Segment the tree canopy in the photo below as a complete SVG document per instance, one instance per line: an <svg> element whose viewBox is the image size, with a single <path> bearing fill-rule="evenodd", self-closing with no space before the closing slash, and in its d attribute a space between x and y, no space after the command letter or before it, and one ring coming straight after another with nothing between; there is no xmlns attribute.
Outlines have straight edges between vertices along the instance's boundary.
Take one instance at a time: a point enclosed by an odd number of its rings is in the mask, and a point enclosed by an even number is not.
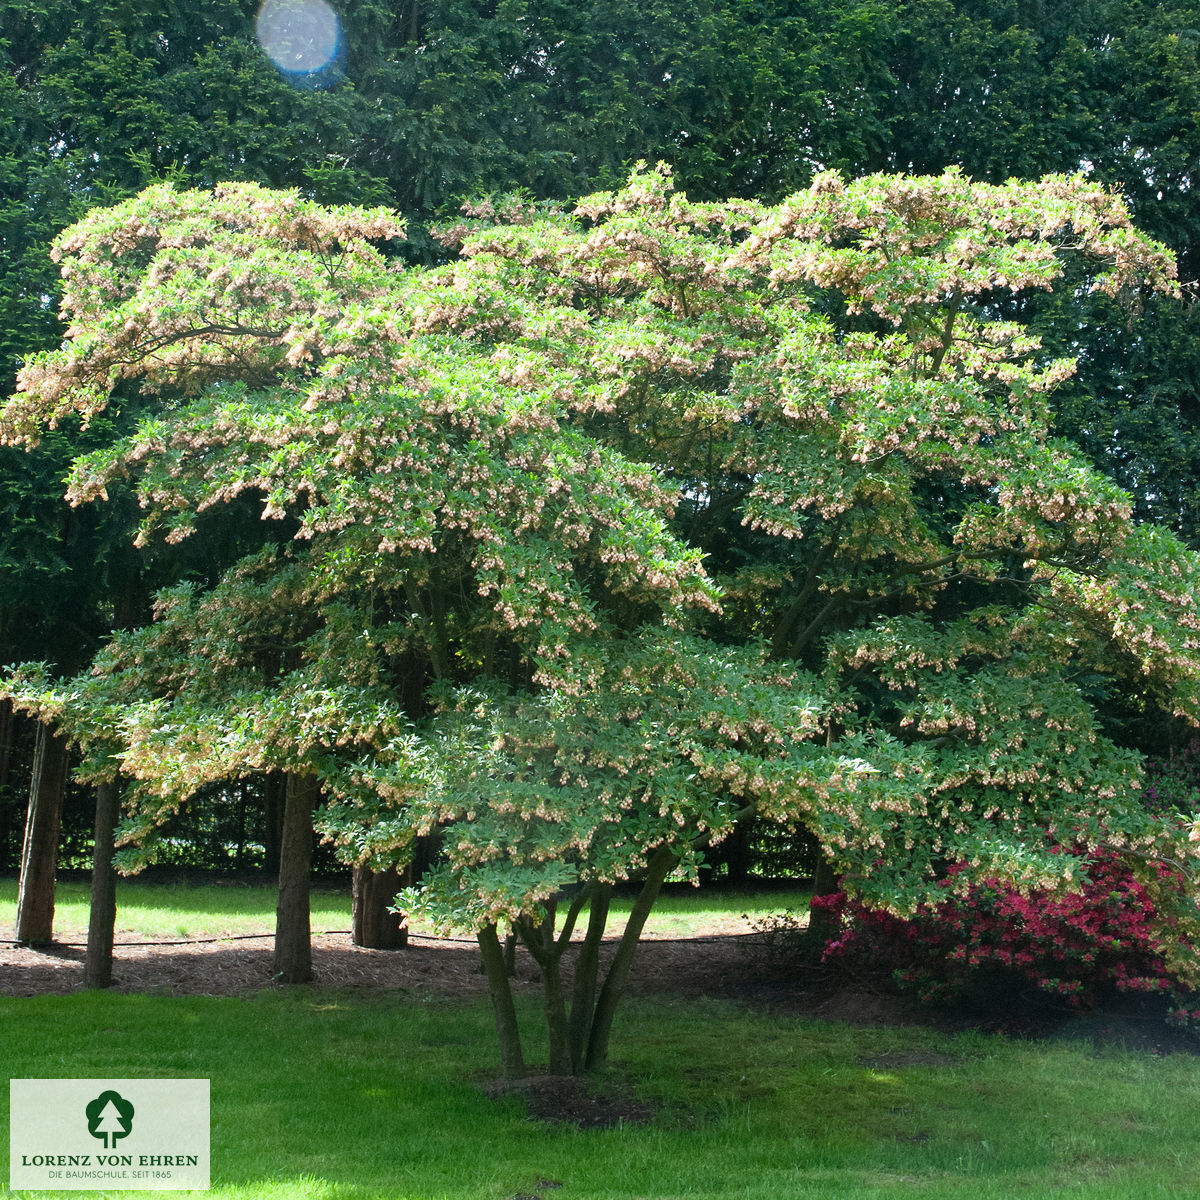
<svg viewBox="0 0 1200 1200"><path fill-rule="evenodd" d="M127 479L142 503L141 543L183 543L208 512L250 503L262 513L257 546L240 541L212 587L187 582L160 592L151 624L115 636L89 671L58 687L30 672L8 685L22 703L63 724L90 754L83 773L102 779L117 766L138 782L131 838L207 781L271 769L317 776L329 797L321 822L350 858L402 862L417 833L441 832L445 862L409 900L445 922L477 929L489 955L498 921L514 926L542 964L559 1068L602 1062L623 966L598 993L584 981L569 1022L555 980L572 925L588 910L590 946L614 882L644 875L647 905L671 868L694 874L697 857L750 812L808 828L859 895L908 912L953 861L962 882L996 873L1032 885L1071 874L1058 843L1115 844L1140 855L1191 854L1183 834L1139 806L1139 755L1104 730L1097 714L1112 689L1133 689L1190 722L1200 719L1196 556L1167 530L1135 522L1132 499L1053 433L1048 395L1075 367L1005 313L1007 301L1070 283L1127 305L1175 290L1173 255L1134 229L1120 197L1078 175L989 186L953 170L931 177L821 175L780 203L689 201L663 169L638 169L621 191L593 194L572 208L492 197L440 232L449 261L416 267L401 254L402 221L387 209L334 208L248 183L182 193L165 184L86 218L59 237L67 343L30 359L0 420L4 440L30 446L55 424L124 409L133 432L76 459L67 494L79 505Z"/></svg>
<svg viewBox="0 0 1200 1200"><path fill-rule="evenodd" d="M988 182L1083 169L1098 183L1121 184L1138 226L1174 248L1184 282L1196 278L1195 193L1198 0L903 0L836 0L803 6L771 0L665 0L605 3L348 0L339 6L342 41L338 70L315 77L280 74L255 38L256 3L115 5L106 0L0 3L0 373L10 380L24 355L59 343L58 280L45 248L60 228L157 180L207 188L230 178L299 189L322 203L388 203L410 218L409 257L431 262L438 252L421 230L468 197L522 187L536 198L575 196L621 183L634 160L667 158L682 189L704 201L744 194L774 204L822 170L937 174L950 164ZM1109 299L1069 285L1049 296L1011 297L1008 313L1080 364L1058 393L1054 425L1131 494L1137 515L1165 522L1194 544L1197 530L1196 311L1187 296L1151 298L1134 337ZM0 453L0 486L11 521L0 541L0 661L36 656L73 671L112 625L144 619L151 590L170 576L125 555L121 521L56 508L54 485L81 446L66 425L34 458ZM197 578L211 578L218 548L194 551Z"/></svg>

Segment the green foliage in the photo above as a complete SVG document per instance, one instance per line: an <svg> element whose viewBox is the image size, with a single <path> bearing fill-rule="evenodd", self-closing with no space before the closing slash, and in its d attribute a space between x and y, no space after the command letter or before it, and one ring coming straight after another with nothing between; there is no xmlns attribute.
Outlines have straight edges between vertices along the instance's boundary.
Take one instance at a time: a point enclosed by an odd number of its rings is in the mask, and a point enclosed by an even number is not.
<svg viewBox="0 0 1200 1200"><path fill-rule="evenodd" d="M159 180L206 188L229 178L299 188L322 203L391 204L424 222L446 214L465 196L523 188L534 198L573 196L621 182L636 159L668 158L682 187L704 200L744 194L775 203L825 169L938 173L951 164L990 182L1083 169L1107 184L1121 184L1139 226L1174 247L1185 279L1194 278L1197 45L1197 0L1007 0L1002 4L962 0L842 0L801 7L772 0L663 0L584 5L547 0L485 5L468 0L416 0L398 6L358 0L339 6L345 41L344 76L297 90L254 41L255 5L227 0L202 6L45 1L0 5L0 236L0 378L9 378L24 354L58 344L57 279L44 250L60 227ZM1137 511L1196 539L1195 323L1180 300L1154 299L1135 336L1122 336L1119 322L1073 287L1059 289L1046 312L1020 311L1058 356L1080 357L1080 373L1059 394L1055 426L1131 493ZM17 555L28 575L52 582L56 608L44 628L31 629L21 583L12 595L0 584L0 660L37 656L73 670L108 625L140 621L148 593L167 580L150 571L147 582L89 570L70 545L75 516L55 511L56 467L10 480L49 525ZM407 257L430 263L444 254L416 222ZM88 608L85 636L55 634ZM124 538L115 527L100 540L106 562ZM113 607L130 594L134 621L112 616Z"/></svg>
<svg viewBox="0 0 1200 1200"><path fill-rule="evenodd" d="M573 878L619 879L664 844L688 862L697 836L723 837L742 808L801 823L888 904L909 905L946 855L1032 879L1054 870L1027 831L1095 828L1137 788L1137 762L1100 735L1072 663L1133 679L1194 716L1192 556L1165 533L1129 525L1130 499L1049 434L1046 392L1071 372L1017 325L988 318L990 296L1053 288L1069 256L1094 260L1093 289L1170 288L1171 257L1132 230L1119 200L1075 177L988 189L952 172L932 180L880 177L849 184L829 173L779 206L690 204L660 172L639 172L624 192L593 196L570 215L517 203L480 205L478 223L443 235L464 244L457 264L402 270L368 243L400 231L386 210L331 209L245 184L180 195L164 185L86 220L59 239L72 341L29 362L3 420L8 438L30 442L72 413L90 421L130 377L164 397L129 438L77 459L69 485L75 501L103 497L114 480L130 474L146 509L140 540L184 540L198 512L248 496L285 529L208 589L186 586L161 594L155 624L115 639L90 678L37 702L99 748L90 773L117 759L142 784L144 817L153 820L203 783L260 770L315 769L344 804L330 832L365 853L352 827L388 801L379 836L402 853L412 836L469 814L500 875L465 889L490 917L538 905ZM686 534L721 509L734 512L780 574L747 630L745 593L728 615ZM722 678L756 628L815 669L813 675ZM584 831L605 825L602 811L560 815L550 797L571 782L628 814L618 858ZM467 797L477 778L512 778L517 825L493 829ZM651 741L651 760L633 753L624 705L664 728L714 728L713 743ZM561 731L550 756L492 760L510 736L517 751L540 725ZM763 729L751 735L719 704L753 692ZM651 778L650 822L620 806ZM430 683L486 689L431 706ZM715 639L710 647L653 630L690 624ZM605 727L616 740L607 750L584 746L581 731ZM965 585L993 603L956 614ZM630 755L630 787L614 789L608 773ZM714 550L732 533L724 522L701 538ZM540 834L523 819L539 806L552 816ZM693 499L680 520L673 489Z"/></svg>
<svg viewBox="0 0 1200 1200"><path fill-rule="evenodd" d="M817 683L767 664L760 648L736 649L655 633L615 646L577 644L574 666L586 680L573 694L555 690L534 696L492 697L469 688L449 697L446 716L436 718L431 758L440 769L411 800L409 810L421 831L448 826L444 863L405 899L405 906L444 925L478 927L503 919L511 922L582 882L618 883L645 869L656 846L676 845L682 872L695 879L702 843L724 839L738 818L757 810L769 815L804 811L805 784L811 776L857 767L812 745L825 705ZM357 813L333 810L330 824L354 823Z"/></svg>
<svg viewBox="0 0 1200 1200"><path fill-rule="evenodd" d="M418 835L441 833L445 862L407 902L441 922L484 931L503 919L549 955L587 907L602 925L604 888L646 872L651 892L673 864L694 875L704 848L753 814L807 829L859 895L896 912L913 911L951 860L967 864L960 883L995 876L1044 887L1073 875L1051 846L1067 837L1190 858L1195 847L1139 807L1140 758L1100 728L1097 677L1200 722L1196 556L1169 532L1132 521L1132 499L1052 432L1048 395L1075 367L995 305L1071 283L1107 296L1175 293L1171 253L1134 230L1120 198L1076 175L989 187L961 174L847 180L830 171L779 204L690 202L664 170L639 168L621 191L591 195L570 212L515 197L484 200L439 235L455 257L436 267L409 266L394 250L403 223L388 209L334 208L248 183L183 193L165 184L86 218L56 240L69 336L62 348L30 358L0 419L5 440L32 445L62 420L93 421L136 385L137 428L75 460L67 486L76 504L128 485L144 510L137 541L169 555L213 509L251 505L263 521L216 578L161 590L151 624L115 636L88 672L59 685L29 670L8 685L23 706L63 725L85 751L81 778L132 777L126 838L137 841L199 787L268 770L316 774L327 794L321 825L350 861L404 861ZM557 899L570 905L555 935Z"/></svg>

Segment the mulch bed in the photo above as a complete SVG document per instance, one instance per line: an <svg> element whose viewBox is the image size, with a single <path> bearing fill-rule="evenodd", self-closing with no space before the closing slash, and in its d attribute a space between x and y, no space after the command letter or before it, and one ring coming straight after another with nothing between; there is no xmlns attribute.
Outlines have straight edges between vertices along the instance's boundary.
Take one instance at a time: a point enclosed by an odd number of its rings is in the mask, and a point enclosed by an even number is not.
<svg viewBox="0 0 1200 1200"><path fill-rule="evenodd" d="M244 995L272 987L272 937L149 945L118 936L114 951L113 991L150 994L225 996ZM355 947L347 933L332 933L313 935L314 985L335 988L422 991L450 996L487 995L486 981L480 972L478 951L473 941L413 937L406 949L386 951ZM727 993L746 972L746 938L734 936L691 942L646 940L641 946L631 991L670 990L690 995ZM53 943L39 949L0 944L0 995L21 996L68 993L82 988L84 949L75 945ZM538 988L536 974L523 952L518 957L517 990ZM0 927L0 941L12 938L12 931Z"/></svg>

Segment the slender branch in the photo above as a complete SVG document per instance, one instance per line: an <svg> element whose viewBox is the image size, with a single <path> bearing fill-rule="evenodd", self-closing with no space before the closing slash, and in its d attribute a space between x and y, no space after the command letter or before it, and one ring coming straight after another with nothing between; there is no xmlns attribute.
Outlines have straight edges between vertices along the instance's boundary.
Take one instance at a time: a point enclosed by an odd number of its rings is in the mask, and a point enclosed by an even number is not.
<svg viewBox="0 0 1200 1200"><path fill-rule="evenodd" d="M834 593L814 618L810 622L793 640L790 649L791 657L797 657L802 649L811 640L824 624L835 607L841 602L845 603L845 598Z"/></svg>
<svg viewBox="0 0 1200 1200"><path fill-rule="evenodd" d="M736 826L746 819L754 815L759 810L759 803L755 801L742 807L733 818L732 825ZM690 845L697 850L706 846L711 842L712 830L707 830L691 839Z"/></svg>
<svg viewBox="0 0 1200 1200"><path fill-rule="evenodd" d="M542 932L542 926L536 926L524 915L514 919L512 927L519 939L526 947L540 968L544 970L552 956L548 954L545 938Z"/></svg>
<svg viewBox="0 0 1200 1200"><path fill-rule="evenodd" d="M590 882L581 887L573 899L564 919L563 925L557 939L557 946L560 954L569 943L578 918L584 907L591 898L595 884Z"/></svg>
<svg viewBox="0 0 1200 1200"><path fill-rule="evenodd" d="M133 347L136 356L131 358L113 358L106 366L133 364L174 344L195 338L209 336L250 336L269 340L282 337L289 327L268 328L235 323L231 324L212 324L186 329L152 339Z"/></svg>
<svg viewBox="0 0 1200 1200"><path fill-rule="evenodd" d="M642 931L662 885L677 859L672 848L664 844L653 853L647 868L644 883L628 919L617 950L600 993L592 1023L585 1063L587 1070L597 1069L606 1061L612 1024L618 1003L625 989Z"/></svg>
<svg viewBox="0 0 1200 1200"><path fill-rule="evenodd" d="M799 617L805 606L819 587L819 572L829 560L837 539L837 530L835 526L834 536L820 549L809 569L805 581L800 590L777 625L772 642L772 651L775 658L783 658L787 635Z"/></svg>
<svg viewBox="0 0 1200 1200"><path fill-rule="evenodd" d="M1194 871L1176 860L1162 855L1150 854L1133 849L1129 847L1124 847L1109 843L1099 843L1098 848L1105 849L1118 854L1136 858L1143 862L1164 864L1176 870L1190 883L1195 883L1195 876Z"/></svg>
<svg viewBox="0 0 1200 1200"><path fill-rule="evenodd" d="M952 343L952 333L954 322L962 305L963 293L961 287L956 287L951 297L944 324L941 337L941 345L933 354L928 374L930 378L937 374Z"/></svg>

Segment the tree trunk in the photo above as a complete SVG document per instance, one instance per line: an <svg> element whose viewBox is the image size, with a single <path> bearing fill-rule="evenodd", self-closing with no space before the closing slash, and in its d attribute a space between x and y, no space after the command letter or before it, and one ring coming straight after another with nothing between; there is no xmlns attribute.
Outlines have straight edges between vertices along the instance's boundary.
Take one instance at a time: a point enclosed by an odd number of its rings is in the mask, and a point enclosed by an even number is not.
<svg viewBox="0 0 1200 1200"><path fill-rule="evenodd" d="M523 1078L525 1071L520 1036L508 974L505 966L504 953L498 938L496 926L492 924L479 931L477 937L480 946L497 1028L501 1069L504 1075L511 1079Z"/></svg>
<svg viewBox="0 0 1200 1200"><path fill-rule="evenodd" d="M642 931L665 879L677 862L676 854L668 846L660 846L650 860L643 886L630 914L617 951L604 982L592 1021L585 1063L587 1071L597 1070L606 1064L612 1024L617 1006L624 992Z"/></svg>
<svg viewBox="0 0 1200 1200"><path fill-rule="evenodd" d="M390 907L397 893L407 882L405 876L393 868L379 873L361 865L354 867L352 875L352 943L361 947L390 950L407 947L407 924L403 914L391 911Z"/></svg>
<svg viewBox="0 0 1200 1200"><path fill-rule="evenodd" d="M570 1032L572 1072L578 1074L583 1073L596 998L599 964L599 951L607 924L612 890L611 884L592 884L588 927L575 965L570 1020Z"/></svg>
<svg viewBox="0 0 1200 1200"><path fill-rule="evenodd" d="M51 732L48 726L40 724L37 730L28 811L22 855L16 925L16 941L27 944L43 944L52 941L53 929L55 876L62 807L68 768L68 745L64 738Z"/></svg>
<svg viewBox="0 0 1200 1200"><path fill-rule="evenodd" d="M312 819L319 789L318 781L312 774L293 774L286 776L286 794L278 882L278 897L273 974L276 981L291 984L305 983L312 979L309 888L313 837Z"/></svg>
<svg viewBox="0 0 1200 1200"><path fill-rule="evenodd" d="M547 1031L549 1060L548 1071L550 1075L570 1075L572 1071L571 1043L561 973L561 960L567 941L557 942L555 936L556 905L549 902L541 924L533 925L531 918L523 917L516 922L515 929L538 965L542 979L544 1010ZM569 939L570 929L566 927L565 939Z"/></svg>
<svg viewBox="0 0 1200 1200"><path fill-rule="evenodd" d="M8 849L14 826L14 816L17 807L8 793L8 784L11 771L15 725L14 715L11 700L0 698L0 870L8 870L10 863Z"/></svg>
<svg viewBox="0 0 1200 1200"><path fill-rule="evenodd" d="M117 781L99 783L96 789L95 844L91 893L91 903L83 984L87 988L107 988L112 982L113 947L116 910L116 873L113 866L115 828L120 814L120 787Z"/></svg>
<svg viewBox="0 0 1200 1200"><path fill-rule="evenodd" d="M556 954L551 956L542 967L544 1008L548 1036L549 1074L566 1076L573 1074L573 1060L569 1027L560 967L561 956Z"/></svg>

